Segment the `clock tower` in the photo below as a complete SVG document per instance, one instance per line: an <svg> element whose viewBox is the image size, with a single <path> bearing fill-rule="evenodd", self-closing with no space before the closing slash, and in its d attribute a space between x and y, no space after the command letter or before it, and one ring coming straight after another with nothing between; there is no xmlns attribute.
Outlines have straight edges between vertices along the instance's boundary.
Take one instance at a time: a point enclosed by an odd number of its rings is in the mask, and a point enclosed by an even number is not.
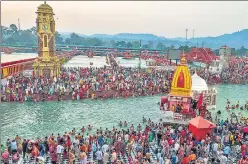
<svg viewBox="0 0 248 164"><path fill-rule="evenodd" d="M49 77L58 76L60 72L60 64L59 60L56 55L55 40L55 31L56 33L55 26L54 15L52 7L47 4L45 3L39 6L37 12L36 11L37 16L36 23L38 42L38 57L35 62L33 66L34 68L34 74L36 77L39 76L44 76Z"/></svg>

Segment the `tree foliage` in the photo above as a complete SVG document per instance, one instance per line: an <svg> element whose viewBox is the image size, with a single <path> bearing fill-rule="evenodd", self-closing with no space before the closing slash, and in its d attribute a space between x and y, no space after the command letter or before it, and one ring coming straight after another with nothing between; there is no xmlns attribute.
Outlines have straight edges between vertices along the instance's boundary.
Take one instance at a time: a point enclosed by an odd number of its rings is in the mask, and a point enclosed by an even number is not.
<svg viewBox="0 0 248 164"><path fill-rule="evenodd" d="M180 45L180 47L178 49L185 52L185 53L189 53L191 49L192 48L194 47L190 47L187 45L184 46Z"/></svg>
<svg viewBox="0 0 248 164"><path fill-rule="evenodd" d="M81 46L103 46L113 48L128 48L141 49L139 48L146 49L154 49L160 50L175 49L175 46L173 45L168 46L169 43L159 40L156 42L153 40L146 40L142 41L146 44L140 45L140 40L130 40L126 41L122 40L104 40L94 37L89 37L81 36L73 32L67 38L63 37L60 33L56 31L55 36L56 44L68 46L72 45ZM15 24L11 24L9 27L3 26L1 26L2 30L2 41L3 45L14 46L22 45L25 46L37 46L37 31L36 27L31 27L30 29L22 30L18 29L18 28ZM232 55L241 56L247 56L248 51L243 45L241 48L237 49L232 49ZM190 47L187 45L182 45L178 48L182 51L186 51L184 52L187 53L194 47ZM217 56L218 54L218 49L213 51Z"/></svg>

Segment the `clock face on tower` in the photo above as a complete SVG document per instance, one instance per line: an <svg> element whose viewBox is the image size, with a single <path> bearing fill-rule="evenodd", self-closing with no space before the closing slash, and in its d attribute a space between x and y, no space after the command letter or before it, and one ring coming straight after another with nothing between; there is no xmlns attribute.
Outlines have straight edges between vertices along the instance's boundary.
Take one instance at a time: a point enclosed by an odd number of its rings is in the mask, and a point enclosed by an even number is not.
<svg viewBox="0 0 248 164"><path fill-rule="evenodd" d="M47 30L48 28L48 26L47 25L43 25L42 28L43 30Z"/></svg>

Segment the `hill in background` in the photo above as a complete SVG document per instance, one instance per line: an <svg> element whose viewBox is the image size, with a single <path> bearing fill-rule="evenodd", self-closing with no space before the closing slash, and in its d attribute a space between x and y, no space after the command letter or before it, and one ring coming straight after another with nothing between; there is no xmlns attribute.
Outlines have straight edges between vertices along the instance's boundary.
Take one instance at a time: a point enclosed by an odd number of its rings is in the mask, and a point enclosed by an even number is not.
<svg viewBox="0 0 248 164"><path fill-rule="evenodd" d="M205 46L203 47L215 48L213 49L218 48L224 45L226 45L233 48L248 47L248 29L244 29L244 30L239 31L229 34L224 34L219 36L213 37L202 37L191 39L185 40L185 38L169 38L158 36L151 34L142 34L126 33L122 33L114 35L101 34L87 35L76 33L80 36L85 37L93 37L101 39L105 41L115 40L116 41L124 41L128 42L142 40L142 44L146 44L150 41L152 41L154 45L155 45L160 42L168 46L174 45L175 47L179 47L180 45L197 46L197 42L199 47L203 45ZM69 32L66 33L60 33L63 38L67 38L71 36Z"/></svg>

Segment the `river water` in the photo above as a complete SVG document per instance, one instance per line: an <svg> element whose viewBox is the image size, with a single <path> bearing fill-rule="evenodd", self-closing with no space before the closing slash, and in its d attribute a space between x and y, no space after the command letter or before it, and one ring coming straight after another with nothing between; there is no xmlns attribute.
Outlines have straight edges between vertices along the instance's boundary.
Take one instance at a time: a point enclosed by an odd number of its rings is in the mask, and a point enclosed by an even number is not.
<svg viewBox="0 0 248 164"><path fill-rule="evenodd" d="M102 101L98 100L67 101L59 102L18 103L4 103L0 105L2 128L2 137L4 142L9 137L13 137L16 135L32 138L34 137L48 135L52 133L63 133L72 129L73 128L79 129L83 126L87 126L89 124L93 125L94 130L101 127L106 128L111 128L117 125L120 120L126 120L129 125L141 123L142 115L155 121L158 121L161 115L158 103L160 100L161 95L155 95L157 96L141 97L122 99L110 99ZM248 92L246 92L247 86L245 85L219 85L214 87L216 87L218 91L217 100L217 110L213 111L215 114L218 109L222 111L222 117L225 118L229 115L225 109L226 99L231 100L231 104L235 104L240 100L240 104L244 104L247 99L248 101ZM248 116L247 111L242 111L244 115ZM236 114L241 110L235 110Z"/></svg>
<svg viewBox="0 0 248 164"><path fill-rule="evenodd" d="M154 95L156 96L130 98L126 99L110 99L102 101L98 100L67 101L59 102L19 103L6 103L0 104L1 120L2 125L1 128L2 134L1 134L3 141L16 135L19 135L23 137L33 138L48 135L52 133L63 133L72 129L73 128L79 129L83 126L92 125L94 130L101 127L106 128L111 128L117 125L120 120L124 121L125 119L129 124L137 124L142 122L142 115L155 121L158 121L161 115L158 103L160 100L161 95ZM213 111L214 114L218 110L222 111L221 118L225 118L230 115L225 109L227 99L231 100L231 104L237 104L238 100L243 105L248 99L247 85L217 85L216 88L218 92L217 97L217 110ZM125 60L118 58L119 64L124 66L139 65L139 60ZM13 56L9 55L4 55L6 61L14 60ZM27 54L12 54L19 57L27 58ZM99 63L105 63L105 59L103 56L101 62L95 62L96 66ZM85 58L77 59L79 63L85 62ZM248 116L248 111L242 111L243 115ZM30 57L36 56L38 54L30 54ZM141 61L141 66L145 65L144 61ZM240 110L233 111L237 114ZM75 66L74 62L71 66Z"/></svg>

